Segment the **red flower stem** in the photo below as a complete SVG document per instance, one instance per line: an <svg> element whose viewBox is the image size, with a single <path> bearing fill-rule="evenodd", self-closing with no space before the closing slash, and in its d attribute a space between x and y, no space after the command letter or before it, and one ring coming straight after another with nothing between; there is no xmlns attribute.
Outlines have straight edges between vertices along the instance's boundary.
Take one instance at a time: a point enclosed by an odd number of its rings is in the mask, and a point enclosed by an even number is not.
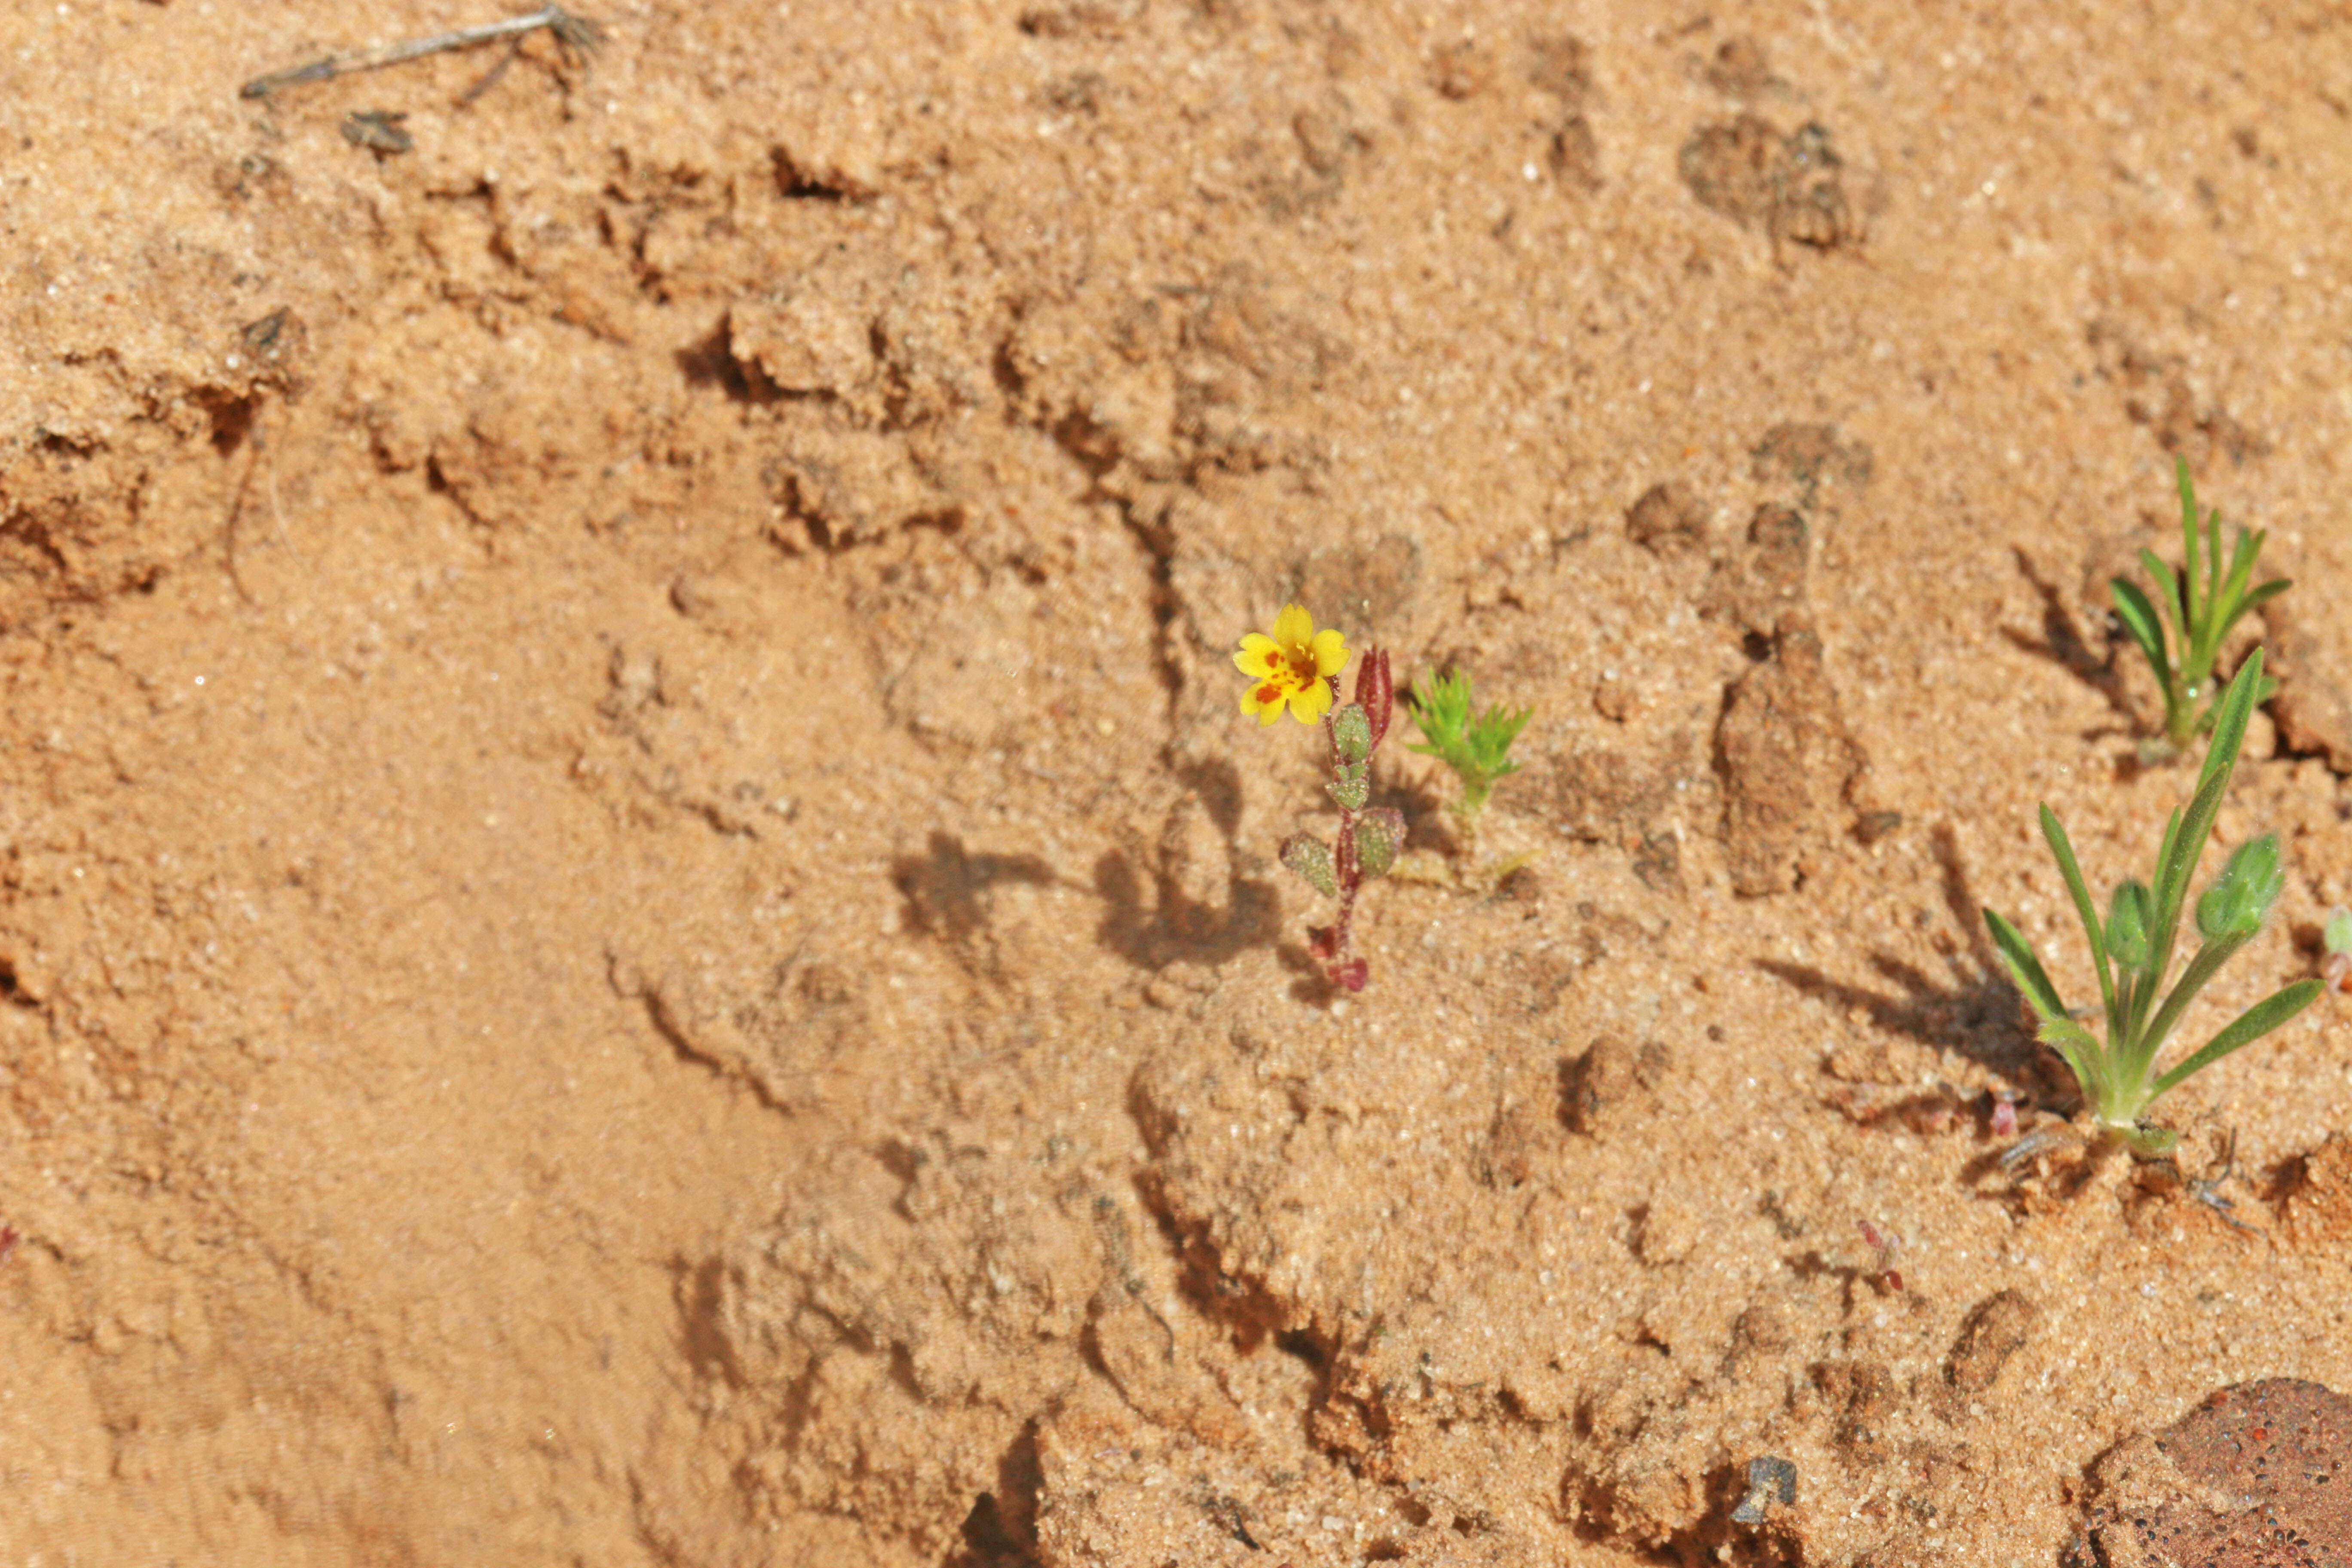
<svg viewBox="0 0 2352 1568"><path fill-rule="evenodd" d="M1335 877L1339 889L1339 904L1332 932L1331 954L1327 963L1327 972L1335 975L1345 962L1349 943L1353 909L1361 880L1361 875L1355 831L1357 812L1340 803L1339 836L1335 849ZM1326 677L1333 694L1335 706L1322 720L1331 751L1335 785L1340 783L1345 761L1337 743L1334 721L1339 683L1337 676Z"/></svg>

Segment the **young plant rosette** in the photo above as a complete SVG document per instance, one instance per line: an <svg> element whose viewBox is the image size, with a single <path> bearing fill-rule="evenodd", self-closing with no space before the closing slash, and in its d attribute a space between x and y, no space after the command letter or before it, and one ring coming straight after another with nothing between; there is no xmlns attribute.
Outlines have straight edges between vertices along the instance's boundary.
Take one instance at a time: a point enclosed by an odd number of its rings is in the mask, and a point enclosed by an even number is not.
<svg viewBox="0 0 2352 1568"><path fill-rule="evenodd" d="M2251 577L2267 532L2239 528L2226 571L2223 564L2221 519L2217 510L2205 514L2209 529L2200 568L2200 509L2186 458L2176 458L2176 479L2182 512L2184 563L2178 574L2149 549L2137 553L2160 595L2156 603L2127 578L2110 580L2117 615L2154 671L2165 702L2165 746L2177 752L2217 721L2219 700L2200 713L2198 704L2214 686L2214 668L2223 640L2239 619L2292 585L2287 579L2273 579L2254 586ZM2273 694L2277 683L2267 680L2253 698L2257 706ZM2165 626L2157 615L2159 602L2174 637L2168 652Z"/></svg>
<svg viewBox="0 0 2352 1568"><path fill-rule="evenodd" d="M2087 934L2106 1017L2104 1041L2074 1019L2033 951L2015 926L1990 908L1982 911L2008 968L2039 1020L2038 1038L2056 1048L2073 1072L2100 1132L2148 1157L2163 1155L2179 1141L2177 1132L2145 1122L2151 1102L2184 1079L2285 1024L2319 995L2323 982L2312 978L2287 986L2250 1008L2170 1070L2156 1073L2155 1058L2190 1003L2223 963L2260 932L2284 886L2278 838L2269 834L2240 847L2194 906L2200 945L2168 994L2163 990L2192 879L2231 776L2263 678L2262 651L2256 648L2216 706L2213 739L2189 805L2174 811L2162 836L2152 885L2128 879L2114 889L2107 920L2102 924L2063 827L2046 804L2040 808L2041 826Z"/></svg>
<svg viewBox="0 0 2352 1568"><path fill-rule="evenodd" d="M1294 603L1282 609L1269 633L1248 633L1234 656L1236 667L1252 683L1240 696L1240 713L1269 727L1286 711L1304 725L1321 721L1330 751L1331 782L1326 786L1339 812L1338 833L1333 842L1305 833L1293 834L1281 847L1282 863L1316 890L1338 901L1334 923L1312 930L1309 951L1331 984L1350 993L1362 991L1370 977L1368 962L1349 952L1356 900L1363 883L1389 872L1405 838L1401 811L1370 807L1371 759L1387 732L1394 705L1389 657L1382 649L1368 649L1358 671L1353 702L1339 707L1339 677L1350 656L1343 633L1335 628L1316 629L1309 611Z"/></svg>
<svg viewBox="0 0 2352 1568"><path fill-rule="evenodd" d="M1533 709L1510 710L1492 704L1482 713L1475 713L1471 676L1457 670L1419 683L1407 695L1407 710L1427 743L1409 745L1412 752L1438 757L1454 772L1463 787L1463 796L1453 809L1466 836L1475 831L1476 821L1496 784L1521 767L1507 757L1508 749L1533 714Z"/></svg>

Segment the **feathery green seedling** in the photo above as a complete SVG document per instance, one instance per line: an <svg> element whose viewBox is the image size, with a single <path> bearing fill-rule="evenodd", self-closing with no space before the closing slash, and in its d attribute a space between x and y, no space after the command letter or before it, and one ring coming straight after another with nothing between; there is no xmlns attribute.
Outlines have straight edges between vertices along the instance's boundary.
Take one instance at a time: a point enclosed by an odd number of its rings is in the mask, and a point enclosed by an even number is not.
<svg viewBox="0 0 2352 1568"><path fill-rule="evenodd" d="M2173 812L2160 843L2153 885L2128 879L2115 889L2106 922L2101 923L2062 824L2045 803L2040 811L2042 827L2088 935L2105 1006L2107 1031L2104 1043L2073 1017L2030 945L2011 923L1989 908L1983 913L2011 973L2041 1022L2037 1037L2058 1051L2072 1070L2101 1132L2151 1158L2169 1151L2179 1134L2144 1124L2149 1104L2179 1082L2287 1022L2320 994L2321 982L2312 978L2289 985L2247 1010L2187 1058L2162 1074L2154 1073L2154 1059L2191 1001L2222 964L2259 931L2284 884L2276 835L2266 835L2239 847L2196 903L2195 921L2202 944L2167 994L2161 986L2171 962L2188 891L2232 774L2262 679L2262 652L2257 648L2216 705L2214 735L2189 805Z"/></svg>
<svg viewBox="0 0 2352 1568"><path fill-rule="evenodd" d="M1473 828L1496 784L1521 765L1507 759L1508 749L1532 715L1532 709L1510 710L1496 704L1474 718L1472 678L1459 671L1435 678L1408 691L1408 710L1426 742L1407 748L1417 753L1437 756L1455 773L1465 794L1454 809L1466 830Z"/></svg>
<svg viewBox="0 0 2352 1568"><path fill-rule="evenodd" d="M2129 634L2144 652L2164 693L2166 742L2177 752L2214 723L2218 701L2200 714L2197 704L2212 684L2214 664L2227 633L2244 614L2290 587L2289 579L2273 579L2250 588L2252 569L2267 533L2239 529L2226 573L2223 568L2219 509L2207 514L2209 529L2201 570L2199 509L2186 459L2177 459L2177 480L2181 504L2185 557L2182 570L2177 574L2150 550L2141 549L2138 557L2159 589L2178 648L2168 648L2164 625L2145 591L2124 577L2110 580L2116 608ZM2253 700L2266 701L2277 685L2267 680Z"/></svg>

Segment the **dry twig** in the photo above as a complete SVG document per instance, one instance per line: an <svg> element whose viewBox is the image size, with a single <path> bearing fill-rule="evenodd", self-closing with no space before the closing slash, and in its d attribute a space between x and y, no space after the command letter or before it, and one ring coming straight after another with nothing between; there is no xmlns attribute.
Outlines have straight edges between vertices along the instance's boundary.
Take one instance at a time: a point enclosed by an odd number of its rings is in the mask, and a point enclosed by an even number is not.
<svg viewBox="0 0 2352 1568"><path fill-rule="evenodd" d="M518 39L535 29L547 28L567 52L584 58L592 55L605 38L603 27L593 21L551 4L525 16L427 37L322 58L308 64L254 79L239 89L242 99L265 98L284 88L329 80L348 74L384 68L433 54L503 39Z"/></svg>

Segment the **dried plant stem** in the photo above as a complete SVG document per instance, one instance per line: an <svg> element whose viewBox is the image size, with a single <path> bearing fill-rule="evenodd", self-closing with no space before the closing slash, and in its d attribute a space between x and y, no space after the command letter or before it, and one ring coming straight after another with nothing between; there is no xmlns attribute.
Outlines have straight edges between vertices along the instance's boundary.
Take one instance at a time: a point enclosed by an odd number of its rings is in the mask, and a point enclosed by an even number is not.
<svg viewBox="0 0 2352 1568"><path fill-rule="evenodd" d="M437 35L323 58L311 63L256 78L240 88L240 98L261 99L288 87L330 80L343 75L381 68L434 54L521 36L546 27L566 49L583 56L591 55L605 37L602 27L593 21L551 4L524 16Z"/></svg>

